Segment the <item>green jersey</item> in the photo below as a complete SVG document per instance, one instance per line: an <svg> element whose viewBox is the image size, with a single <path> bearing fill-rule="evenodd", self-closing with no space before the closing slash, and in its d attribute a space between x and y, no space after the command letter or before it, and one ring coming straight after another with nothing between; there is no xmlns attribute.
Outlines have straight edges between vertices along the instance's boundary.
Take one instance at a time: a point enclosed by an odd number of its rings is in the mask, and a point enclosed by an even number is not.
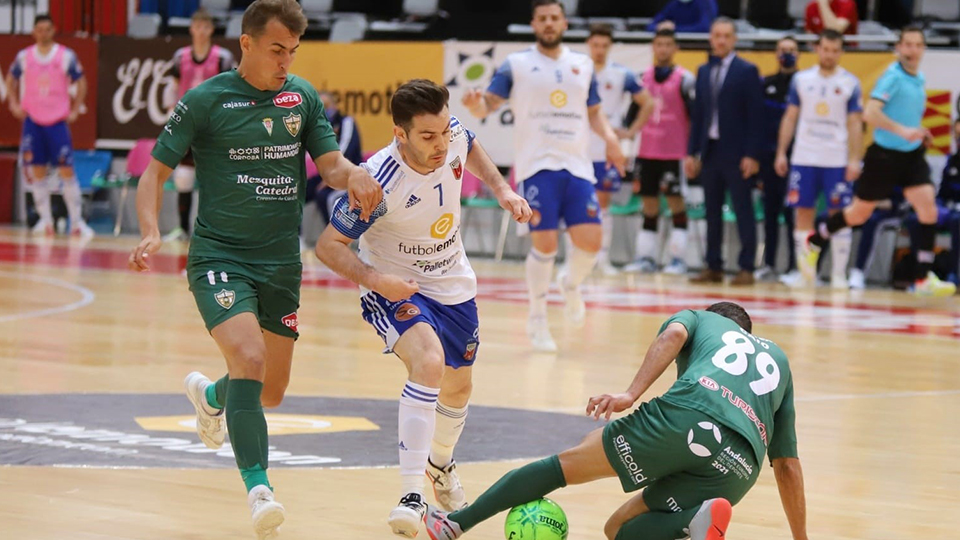
<svg viewBox="0 0 960 540"><path fill-rule="evenodd" d="M233 70L213 77L186 93L176 106L152 153L154 158L173 169L190 149L196 165L199 205L194 236L190 245L190 257L201 256L255 264L284 264L300 262L298 231L302 218L306 173L305 150L314 158L339 149L334 132L326 117L318 94L310 84L296 76L290 74L280 91L259 91Z"/></svg>
<svg viewBox="0 0 960 540"><path fill-rule="evenodd" d="M758 463L762 462L765 452L772 459L797 456L792 376L786 356L776 344L748 333L732 320L712 312L685 310L676 314L664 323L660 332L673 322L682 324L688 332L688 338L676 360L679 380L661 398L666 401L705 413L744 436L751 443Z"/></svg>

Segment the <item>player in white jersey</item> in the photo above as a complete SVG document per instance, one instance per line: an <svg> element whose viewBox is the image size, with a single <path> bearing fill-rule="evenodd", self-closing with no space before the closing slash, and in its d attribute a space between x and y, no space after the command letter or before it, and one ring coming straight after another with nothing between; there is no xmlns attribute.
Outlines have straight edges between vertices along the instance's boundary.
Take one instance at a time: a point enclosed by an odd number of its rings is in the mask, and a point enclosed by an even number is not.
<svg viewBox="0 0 960 540"><path fill-rule="evenodd" d="M625 159L616 136L601 108L592 60L588 56L573 52L561 44L567 25L563 4L556 0L534 0L531 25L537 38L536 45L527 50L511 54L495 74L486 92L476 89L464 93L463 103L476 118L484 118L510 99L515 116L515 174L522 182L522 192L534 211L530 224L532 247L526 261L526 275L530 301L530 310L527 330L534 349L549 352L558 350L549 330L547 318L547 297L558 246L558 225L562 218L573 243L566 267L558 275L558 283L566 303L565 315L576 327L585 323L585 305L580 294L580 286L592 270L601 247L600 215L593 168L589 153L589 129L599 133L606 143L607 160L623 175Z"/></svg>
<svg viewBox="0 0 960 540"><path fill-rule="evenodd" d="M821 193L826 197L830 214L834 214L850 204L853 193L852 184L860 176L863 129L860 83L855 76L838 65L843 51L843 35L833 30L824 30L816 45L820 65L798 72L793 78L788 96L788 106L782 121L775 164L777 174L785 176L788 168L787 150L796 135L790 162L788 202L796 211L796 228L794 234L794 247L801 276L800 280L787 284L800 285L812 283L816 270L808 258L807 239L813 229L817 199ZM843 289L847 288L846 270L852 241L850 228L831 236L832 287Z"/></svg>
<svg viewBox="0 0 960 540"><path fill-rule="evenodd" d="M385 353L393 352L405 363L409 377L401 392L398 423L401 500L387 521L395 534L411 538L416 537L426 509L423 493L425 471L432 483L437 504L452 511L467 505L452 456L464 425L472 386L471 375L479 344L479 330L476 303L476 277L466 257L460 233L460 184L466 168L490 187L502 207L523 224L532 216L528 203L511 189L470 131L448 112L449 91L430 81L417 78L399 87L391 99L395 140L362 165L382 184L384 199L365 223L356 209L352 211L346 197L339 200L317 245L317 256L331 269L361 286L363 318L374 327L386 344ZM348 246L358 237L360 241L359 257Z"/></svg>
<svg viewBox="0 0 960 540"><path fill-rule="evenodd" d="M587 43L589 54L594 63L597 91L601 100L600 106L612 127L621 127L631 99L639 105L640 109L637 121L640 130L653 110L653 101L640 83L635 73L625 66L607 61L613 44L612 27L608 24L595 24L590 27ZM610 166L606 160L606 142L599 135L591 132L589 149L590 157L593 162L597 193L600 209L602 236L601 248L598 259L598 265L605 274L612 275L617 273L616 269L611 265L609 253L613 224L608 212L611 201L612 194L618 192L621 186L622 178L615 167Z"/></svg>

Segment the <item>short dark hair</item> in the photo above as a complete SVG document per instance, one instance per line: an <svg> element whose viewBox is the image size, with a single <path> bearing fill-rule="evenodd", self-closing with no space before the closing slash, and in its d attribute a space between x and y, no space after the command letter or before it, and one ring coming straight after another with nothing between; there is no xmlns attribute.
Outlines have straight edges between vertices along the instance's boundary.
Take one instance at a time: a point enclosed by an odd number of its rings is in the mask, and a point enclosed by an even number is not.
<svg viewBox="0 0 960 540"><path fill-rule="evenodd" d="M843 45L844 39L843 34L833 29L824 29L820 34L818 38L817 43L818 44L825 40L830 41L839 41Z"/></svg>
<svg viewBox="0 0 960 540"><path fill-rule="evenodd" d="M34 26L42 22L50 22L51 24L55 24L52 18L49 14L40 14L35 16L34 22Z"/></svg>
<svg viewBox="0 0 960 540"><path fill-rule="evenodd" d="M676 33L674 29L668 28L661 28L656 31L654 35L654 40L659 37L666 37L676 41Z"/></svg>
<svg viewBox="0 0 960 540"><path fill-rule="evenodd" d="M728 17L724 16L719 16L712 22L710 26L711 32L714 27L719 24L727 24L731 26L735 35L737 34L737 29L736 24L734 20Z"/></svg>
<svg viewBox="0 0 960 540"><path fill-rule="evenodd" d="M290 31L298 36L302 36L306 29L308 22L299 3L295 0L256 0L248 6L243 15L241 25L242 33L255 37L261 35L265 30L267 25L271 20L276 19Z"/></svg>
<svg viewBox="0 0 960 540"><path fill-rule="evenodd" d="M712 312L732 320L747 332L752 332L752 321L746 310L738 304L725 301L716 303L708 307L706 311Z"/></svg>
<svg viewBox="0 0 960 540"><path fill-rule="evenodd" d="M916 33L920 34L923 40L924 44L926 44L926 37L923 29L920 25L911 24L904 27L901 31L898 40L898 44L902 43L903 37L907 34L912 33Z"/></svg>
<svg viewBox="0 0 960 540"><path fill-rule="evenodd" d="M564 4L558 0L533 0L531 6L531 16L533 15L538 7L553 5L559 5L562 11L566 16L565 8Z"/></svg>
<svg viewBox="0 0 960 540"><path fill-rule="evenodd" d="M603 36L608 38L613 39L613 29L612 25L605 23L594 23L589 26L589 30L588 39L597 36Z"/></svg>
<svg viewBox="0 0 960 540"><path fill-rule="evenodd" d="M439 114L449 102L449 92L447 88L426 79L412 79L399 87L391 98L391 107L394 124L408 131L411 126L414 117L424 114Z"/></svg>
<svg viewBox="0 0 960 540"><path fill-rule="evenodd" d="M214 21L212 16L208 10L203 7L199 7L193 14L191 17L191 22L207 22L213 25Z"/></svg>
<svg viewBox="0 0 960 540"><path fill-rule="evenodd" d="M782 37L778 40L776 41L777 45L782 42L785 41L791 41L795 44L799 45L799 43L795 37L795 36L791 34L787 34Z"/></svg>

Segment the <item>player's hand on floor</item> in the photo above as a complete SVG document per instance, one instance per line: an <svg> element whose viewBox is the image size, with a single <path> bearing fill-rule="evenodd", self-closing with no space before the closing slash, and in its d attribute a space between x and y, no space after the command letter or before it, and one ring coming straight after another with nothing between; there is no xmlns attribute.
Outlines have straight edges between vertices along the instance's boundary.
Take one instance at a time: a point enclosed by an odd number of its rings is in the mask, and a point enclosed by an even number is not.
<svg viewBox="0 0 960 540"><path fill-rule="evenodd" d="M347 188L349 205L351 211L357 208L361 210L360 218L364 221L369 221L371 215L380 203L383 196L382 188L379 184L366 170L361 167L355 167L348 179L348 184Z"/></svg>
<svg viewBox="0 0 960 540"><path fill-rule="evenodd" d="M511 190L506 190L503 194L497 197L500 206L505 210L511 213L514 220L520 223L528 223L532 216L532 211L527 201L522 197Z"/></svg>
<svg viewBox="0 0 960 540"><path fill-rule="evenodd" d="M419 291L419 286L415 281L388 274L382 274L373 290L391 302L397 302L408 299Z"/></svg>
<svg viewBox="0 0 960 540"><path fill-rule="evenodd" d="M599 396L591 397L586 408L586 414L598 420L602 415L606 420L610 420L612 414L622 412L631 408L635 401L632 396L626 393L621 393L617 394L604 394Z"/></svg>
<svg viewBox="0 0 960 540"><path fill-rule="evenodd" d="M143 238L137 247L131 253L128 260L128 267L132 270L140 272L145 271L149 271L150 268L147 260L149 256L158 251L162 244L162 240L159 235L150 235Z"/></svg>

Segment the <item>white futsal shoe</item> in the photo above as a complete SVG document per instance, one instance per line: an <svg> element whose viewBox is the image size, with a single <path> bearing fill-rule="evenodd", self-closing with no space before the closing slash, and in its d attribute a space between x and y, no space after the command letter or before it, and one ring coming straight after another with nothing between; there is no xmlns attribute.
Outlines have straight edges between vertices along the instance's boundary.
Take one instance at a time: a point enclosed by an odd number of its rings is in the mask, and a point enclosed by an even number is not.
<svg viewBox="0 0 960 540"><path fill-rule="evenodd" d="M433 540L456 540L463 535L463 532L457 523L447 518L447 513L430 506L424 520L429 537Z"/></svg>
<svg viewBox="0 0 960 540"><path fill-rule="evenodd" d="M248 495L248 502L251 508L253 524L258 540L273 540L279 537L278 529L285 519L285 510L282 504L275 501L273 492L266 485L260 485L253 488Z"/></svg>
<svg viewBox="0 0 960 540"><path fill-rule="evenodd" d="M528 319L527 328L527 333L534 350L538 352L557 352L557 346L552 337L549 329L547 317L545 316L532 316Z"/></svg>
<svg viewBox="0 0 960 540"><path fill-rule="evenodd" d="M212 383L209 378L198 372L191 372L184 380L186 394L196 411L196 427L199 438L208 448L215 449L221 448L224 442L226 430L224 408L215 414L208 413L209 406L206 401L206 389Z"/></svg>
<svg viewBox="0 0 960 540"><path fill-rule="evenodd" d="M579 286L571 286L566 283L569 276L566 271L562 270L558 273L557 282L565 302L564 313L567 320L576 327L582 327L585 322L586 307Z"/></svg>
<svg viewBox="0 0 960 540"><path fill-rule="evenodd" d="M423 499L422 495L418 493L407 493L400 501L397 507L393 509L389 515L388 522L393 533L400 536L411 539L416 537L419 532L420 524L423 520L427 510L427 506Z"/></svg>
<svg viewBox="0 0 960 540"><path fill-rule="evenodd" d="M465 494L456 469L456 464L453 460L446 466L441 468L435 465L428 459L426 474L433 486L435 499L442 509L448 512L459 510L467 506Z"/></svg>

